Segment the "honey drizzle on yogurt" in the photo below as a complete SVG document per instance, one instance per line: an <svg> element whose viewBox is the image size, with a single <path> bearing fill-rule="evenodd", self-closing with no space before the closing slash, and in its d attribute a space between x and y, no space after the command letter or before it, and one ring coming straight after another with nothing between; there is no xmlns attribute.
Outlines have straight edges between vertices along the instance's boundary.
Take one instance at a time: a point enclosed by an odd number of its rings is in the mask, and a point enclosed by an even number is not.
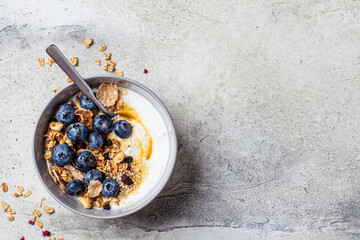
<svg viewBox="0 0 360 240"><path fill-rule="evenodd" d="M152 145L153 143L152 138L150 134L146 128L140 120L139 122L143 127L145 130L147 134L145 135L149 136L149 145L146 152L145 153L146 160L149 160L150 156L151 158L152 149ZM142 142L141 145L142 147ZM143 151L143 148L142 149Z"/></svg>
<svg viewBox="0 0 360 240"><path fill-rule="evenodd" d="M137 120L138 120L140 119L139 115L128 103L124 103L123 108L121 110L113 112L114 114L118 114L123 118L128 121Z"/></svg>
<svg viewBox="0 0 360 240"><path fill-rule="evenodd" d="M119 114L121 118L130 122L134 121L135 122L140 124L144 129L146 133L147 138L148 136L149 145L146 150L146 152L142 146L143 145L141 141L140 142L141 150L141 154L140 154L143 159L144 156L146 160L149 160L150 156L151 158L152 148L152 141L153 143L151 136L149 132L141 121L138 112L131 107L128 103L124 103L124 105L122 109L113 113L118 114ZM117 121L120 118L116 118Z"/></svg>

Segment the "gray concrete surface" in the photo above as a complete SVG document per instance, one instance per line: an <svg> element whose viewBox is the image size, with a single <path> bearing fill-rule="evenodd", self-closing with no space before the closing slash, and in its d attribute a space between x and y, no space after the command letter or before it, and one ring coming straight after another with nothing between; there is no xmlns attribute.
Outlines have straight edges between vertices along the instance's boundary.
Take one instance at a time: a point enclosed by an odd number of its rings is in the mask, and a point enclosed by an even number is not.
<svg viewBox="0 0 360 240"><path fill-rule="evenodd" d="M323 239L360 239L360 177L360 20L360 2L348 0L288 1L271 0L267 1L137 1L12 1L0 0L0 182L8 182L10 190L7 194L0 192L0 200L8 202L17 212L14 222L8 222L4 213L0 214L0 239L18 239L23 235L28 239L42 239L40 230L27 224L41 197L47 197L46 204L56 208L56 214L42 217L44 228L65 239ZM45 47L54 42L70 57L79 56L78 71L84 75L99 74L103 71L92 62L101 56L96 47L101 44L107 45L125 76L135 79L152 89L164 102L173 116L180 144L177 163L173 176L161 195L142 211L123 219L103 221L76 216L56 203L45 191L38 180L32 163L31 140L34 124L41 110L53 94L54 87L66 85L66 77L57 66L40 68L35 60L39 57L46 58ZM33 194L27 199L11 197L17 184L32 190ZM81 41L90 37L95 39L95 45L89 49L84 48ZM141 73L144 68L149 70L148 74Z"/></svg>

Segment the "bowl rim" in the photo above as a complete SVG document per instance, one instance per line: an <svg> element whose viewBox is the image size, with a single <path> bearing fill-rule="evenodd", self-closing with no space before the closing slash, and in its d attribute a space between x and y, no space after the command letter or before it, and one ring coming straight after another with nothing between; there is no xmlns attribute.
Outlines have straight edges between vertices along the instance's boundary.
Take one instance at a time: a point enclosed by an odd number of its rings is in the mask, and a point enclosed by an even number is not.
<svg viewBox="0 0 360 240"><path fill-rule="evenodd" d="M95 78L113 78L127 82L135 85L140 88L141 88L153 97L160 105L163 109L165 114L169 121L171 130L172 130L173 134L169 134L169 138L174 138L172 139L174 146L175 151L172 155L169 151L169 160L173 156L173 161L167 161L167 165L169 165L169 171L164 171L160 179L153 189L157 190L153 193L149 192L148 194L153 194L146 201L139 206L127 212L121 213L117 215L112 215L104 216L88 214L77 210L70 207L65 204L50 190L45 182L41 176L41 174L37 166L37 162L36 153L35 147L36 131L39 125L39 122L45 112L45 110L49 103L55 99L59 95L67 89L73 86L75 84L73 82L67 85L58 92L48 100L45 106L39 115L35 124L33 132L32 143L32 147L33 163L37 173L37 175L41 182L44 187L47 191L59 204L72 212L76 213L83 216L96 219L114 219L124 217L134 213L142 209L152 202L160 193L164 188L169 180L173 172L177 157L178 144L176 131L173 120L168 110L159 97L148 88L142 84L134 80L124 77L115 75L105 74L97 74L83 77L85 81Z"/></svg>

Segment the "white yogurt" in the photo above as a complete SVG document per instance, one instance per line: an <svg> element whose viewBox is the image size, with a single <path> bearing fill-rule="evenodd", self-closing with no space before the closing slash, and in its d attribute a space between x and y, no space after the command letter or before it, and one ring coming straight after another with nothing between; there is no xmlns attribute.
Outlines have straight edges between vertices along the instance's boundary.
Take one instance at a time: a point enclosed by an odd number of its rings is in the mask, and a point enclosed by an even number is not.
<svg viewBox="0 0 360 240"><path fill-rule="evenodd" d="M141 121L152 137L152 152L149 159L143 161L146 165L148 169L148 173L144 176L143 181L137 190L129 194L124 201L121 201L119 207L127 206L139 200L147 195L156 185L159 181L165 169L169 154L169 144L168 133L164 122L158 111L156 109L148 100L141 95L131 90L127 90L128 93L124 96L121 96L123 101L131 106L139 115ZM144 134L143 128L135 126L133 135L140 137ZM126 155L130 154L134 149L130 147L126 153ZM112 206L113 208L117 208L117 206Z"/></svg>

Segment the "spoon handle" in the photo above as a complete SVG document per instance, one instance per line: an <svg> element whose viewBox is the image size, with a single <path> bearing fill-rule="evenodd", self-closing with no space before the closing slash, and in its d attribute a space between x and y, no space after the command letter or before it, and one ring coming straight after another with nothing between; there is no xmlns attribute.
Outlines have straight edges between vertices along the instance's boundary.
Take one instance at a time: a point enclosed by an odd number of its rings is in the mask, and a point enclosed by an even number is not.
<svg viewBox="0 0 360 240"><path fill-rule="evenodd" d="M45 49L48 54L58 65L68 76L74 83L82 92L84 94L94 102L97 106L102 111L107 115L111 117L112 116L102 105L97 99L94 94L92 90L82 77L80 75L70 63L69 61L58 48L56 45L52 44L50 46Z"/></svg>

